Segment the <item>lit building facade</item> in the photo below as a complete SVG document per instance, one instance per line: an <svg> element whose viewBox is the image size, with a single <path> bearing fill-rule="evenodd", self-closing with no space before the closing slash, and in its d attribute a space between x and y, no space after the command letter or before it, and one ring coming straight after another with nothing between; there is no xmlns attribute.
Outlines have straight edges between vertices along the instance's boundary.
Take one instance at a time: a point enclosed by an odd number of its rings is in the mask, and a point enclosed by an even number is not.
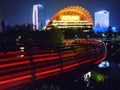
<svg viewBox="0 0 120 90"><path fill-rule="evenodd" d="M98 32L105 32L109 26L109 12L105 10L100 11L96 12L95 13L95 30Z"/></svg>
<svg viewBox="0 0 120 90"><path fill-rule="evenodd" d="M33 6L33 30L41 30L44 25L44 6L40 4L37 4Z"/></svg>
<svg viewBox="0 0 120 90"><path fill-rule="evenodd" d="M47 28L51 27L49 26L54 26L58 28L88 28L86 29L92 28L93 24L93 21L91 16L89 12L85 9L81 7L77 6L71 6L66 8L65 8L61 10L54 15L52 17L47 25Z"/></svg>

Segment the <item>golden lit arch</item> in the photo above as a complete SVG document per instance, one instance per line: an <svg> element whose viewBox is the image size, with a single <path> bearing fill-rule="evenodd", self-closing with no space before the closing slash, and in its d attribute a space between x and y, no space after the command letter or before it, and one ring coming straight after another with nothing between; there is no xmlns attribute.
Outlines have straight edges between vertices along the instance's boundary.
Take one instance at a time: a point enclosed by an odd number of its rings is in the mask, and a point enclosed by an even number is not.
<svg viewBox="0 0 120 90"><path fill-rule="evenodd" d="M93 22L92 18L90 14L86 9L79 6L72 6L65 8L59 11L54 15L52 17L50 20L50 21L47 26L49 26L53 21L54 20L60 20L60 17L63 15L76 15L80 16L81 20L85 20L88 21L88 22L93 24Z"/></svg>

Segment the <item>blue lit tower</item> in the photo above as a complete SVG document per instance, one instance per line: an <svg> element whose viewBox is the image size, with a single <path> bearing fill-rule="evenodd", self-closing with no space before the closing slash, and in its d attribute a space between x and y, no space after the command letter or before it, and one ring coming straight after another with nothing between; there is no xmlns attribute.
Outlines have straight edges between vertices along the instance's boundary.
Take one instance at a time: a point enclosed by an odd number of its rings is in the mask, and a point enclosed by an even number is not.
<svg viewBox="0 0 120 90"><path fill-rule="evenodd" d="M44 24L44 6L40 4L35 4L37 5L33 5L33 30L41 30Z"/></svg>
<svg viewBox="0 0 120 90"><path fill-rule="evenodd" d="M97 32L105 32L109 26L109 12L105 10L101 10L103 11L99 11L95 12L95 29L97 29Z"/></svg>

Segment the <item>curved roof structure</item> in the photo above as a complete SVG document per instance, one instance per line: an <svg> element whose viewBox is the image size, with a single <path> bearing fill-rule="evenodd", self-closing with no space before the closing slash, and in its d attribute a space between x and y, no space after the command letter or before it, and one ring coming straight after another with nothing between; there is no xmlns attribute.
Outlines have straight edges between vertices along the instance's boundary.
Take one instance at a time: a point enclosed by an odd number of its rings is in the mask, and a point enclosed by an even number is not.
<svg viewBox="0 0 120 90"><path fill-rule="evenodd" d="M86 21L93 24L93 22L92 18L90 14L86 9L79 6L71 6L66 8L65 8L59 11L54 15L52 17L50 20L50 21L47 26L49 26L55 19L56 21L59 20L60 21L61 20L61 16L65 15L69 15L73 16L72 15L81 17L78 19L81 21Z"/></svg>

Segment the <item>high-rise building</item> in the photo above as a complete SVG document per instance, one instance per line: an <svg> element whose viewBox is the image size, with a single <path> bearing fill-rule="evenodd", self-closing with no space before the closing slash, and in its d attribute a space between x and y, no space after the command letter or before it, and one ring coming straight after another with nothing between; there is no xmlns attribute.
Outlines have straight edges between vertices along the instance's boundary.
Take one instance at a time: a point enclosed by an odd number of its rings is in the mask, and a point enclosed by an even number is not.
<svg viewBox="0 0 120 90"><path fill-rule="evenodd" d="M4 32L6 28L7 24L8 23L4 20L0 20L0 32Z"/></svg>
<svg viewBox="0 0 120 90"><path fill-rule="evenodd" d="M0 32L2 32L2 14L0 9Z"/></svg>
<svg viewBox="0 0 120 90"><path fill-rule="evenodd" d="M0 18L0 32L2 32L2 20Z"/></svg>
<svg viewBox="0 0 120 90"><path fill-rule="evenodd" d="M37 5L33 5L33 29L36 30L41 30L44 24L44 6L40 4L35 4Z"/></svg>
<svg viewBox="0 0 120 90"><path fill-rule="evenodd" d="M106 31L106 30L109 26L109 12L105 10L101 10L103 11L99 11L95 12L95 28L99 30L98 33L99 31L102 32Z"/></svg>

